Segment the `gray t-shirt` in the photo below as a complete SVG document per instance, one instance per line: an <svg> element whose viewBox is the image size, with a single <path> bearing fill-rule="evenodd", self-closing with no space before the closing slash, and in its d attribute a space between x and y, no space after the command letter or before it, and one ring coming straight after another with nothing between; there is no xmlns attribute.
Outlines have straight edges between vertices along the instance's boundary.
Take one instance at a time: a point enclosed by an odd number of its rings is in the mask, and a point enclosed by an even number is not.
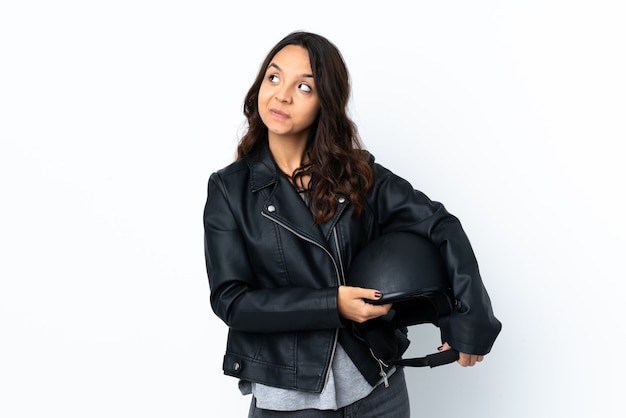
<svg viewBox="0 0 626 418"><path fill-rule="evenodd" d="M252 393L256 399L256 406L259 408L280 411L291 411L305 409L336 410L362 399L371 393L375 389L363 377L342 347L338 344L324 389L321 393L312 393L273 387L257 383L241 381L239 386L243 395ZM396 370L392 369L387 373L388 377Z"/></svg>

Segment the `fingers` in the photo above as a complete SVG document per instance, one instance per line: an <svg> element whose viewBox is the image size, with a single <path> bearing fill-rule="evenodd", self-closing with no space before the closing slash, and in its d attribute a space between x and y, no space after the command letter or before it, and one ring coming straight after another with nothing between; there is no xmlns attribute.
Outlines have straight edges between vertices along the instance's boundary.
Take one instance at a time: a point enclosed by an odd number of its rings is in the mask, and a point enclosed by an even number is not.
<svg viewBox="0 0 626 418"><path fill-rule="evenodd" d="M477 363L483 361L484 357L483 355L478 355L463 353L459 353L459 359L456 361L463 367L472 367ZM442 346L438 348L439 351L443 351L448 350L452 348L447 342L444 342Z"/></svg>
<svg viewBox="0 0 626 418"><path fill-rule="evenodd" d="M438 351L444 351L448 350L452 348L447 342L444 342L443 345L438 348Z"/></svg>
<svg viewBox="0 0 626 418"><path fill-rule="evenodd" d="M354 320L357 322L361 323L371 319L377 318L383 316L388 313L391 307L391 304L379 305L375 305L368 303L364 302Z"/></svg>
<svg viewBox="0 0 626 418"><path fill-rule="evenodd" d="M382 316L388 313L392 305L388 304L376 305L366 302L366 300L379 300L383 295L378 291L374 289L370 289L348 286L340 286L338 290L338 309L341 316L359 323Z"/></svg>
<svg viewBox="0 0 626 418"><path fill-rule="evenodd" d="M382 297L382 293L375 289L370 289L358 287L345 286L350 293L353 298L375 301L380 299Z"/></svg>
<svg viewBox="0 0 626 418"><path fill-rule="evenodd" d="M483 360L483 356L463 353L459 353L459 360L457 361L461 366L466 367L470 367L474 366L477 362L481 362Z"/></svg>

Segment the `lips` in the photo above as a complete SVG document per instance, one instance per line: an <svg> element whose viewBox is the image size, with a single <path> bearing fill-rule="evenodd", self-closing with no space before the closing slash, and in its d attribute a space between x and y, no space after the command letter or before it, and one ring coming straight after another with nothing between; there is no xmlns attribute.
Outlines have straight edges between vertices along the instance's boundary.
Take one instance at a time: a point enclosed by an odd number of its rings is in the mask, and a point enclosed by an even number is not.
<svg viewBox="0 0 626 418"><path fill-rule="evenodd" d="M270 114L275 117L279 119L285 119L289 118L289 115L281 110L279 109L270 109Z"/></svg>

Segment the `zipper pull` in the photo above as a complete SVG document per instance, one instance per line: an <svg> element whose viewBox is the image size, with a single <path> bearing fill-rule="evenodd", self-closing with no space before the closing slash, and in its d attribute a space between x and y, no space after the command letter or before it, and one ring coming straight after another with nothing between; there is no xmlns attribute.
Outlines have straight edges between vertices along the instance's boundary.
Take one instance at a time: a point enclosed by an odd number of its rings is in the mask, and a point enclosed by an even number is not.
<svg viewBox="0 0 626 418"><path fill-rule="evenodd" d="M389 388L389 384L388 377L385 371L385 367L390 367L386 364L380 359L375 355L371 347L370 348L369 350L374 359L378 362L380 370L379 375L380 376L382 377L384 382L385 388Z"/></svg>
<svg viewBox="0 0 626 418"><path fill-rule="evenodd" d="M385 366L386 368L386 365L382 360L378 359L376 360L378 361L380 370L379 374L383 379L385 387L386 388L390 387L389 386L388 376L384 369Z"/></svg>
<svg viewBox="0 0 626 418"><path fill-rule="evenodd" d="M385 388L387 388L389 387L389 383L387 374L382 370L382 366L379 374L383 379Z"/></svg>

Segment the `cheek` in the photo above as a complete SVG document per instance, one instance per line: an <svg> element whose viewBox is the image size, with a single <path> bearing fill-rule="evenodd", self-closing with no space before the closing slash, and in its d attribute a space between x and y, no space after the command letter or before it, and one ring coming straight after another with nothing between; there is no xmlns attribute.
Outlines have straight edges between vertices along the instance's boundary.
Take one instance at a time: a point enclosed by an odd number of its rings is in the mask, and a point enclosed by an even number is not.
<svg viewBox="0 0 626 418"><path fill-rule="evenodd" d="M267 92L264 88L260 88L257 98L257 104L259 108L259 110L262 106L262 104L267 102Z"/></svg>
<svg viewBox="0 0 626 418"><path fill-rule="evenodd" d="M264 124L266 124L266 120L267 112L269 97L266 90L265 92L261 89L258 94L257 99L257 111L262 120Z"/></svg>
<svg viewBox="0 0 626 418"><path fill-rule="evenodd" d="M313 123L317 117L319 113L320 109L319 105L316 103L315 105L311 106L311 107L308 113L308 119L309 123Z"/></svg>

